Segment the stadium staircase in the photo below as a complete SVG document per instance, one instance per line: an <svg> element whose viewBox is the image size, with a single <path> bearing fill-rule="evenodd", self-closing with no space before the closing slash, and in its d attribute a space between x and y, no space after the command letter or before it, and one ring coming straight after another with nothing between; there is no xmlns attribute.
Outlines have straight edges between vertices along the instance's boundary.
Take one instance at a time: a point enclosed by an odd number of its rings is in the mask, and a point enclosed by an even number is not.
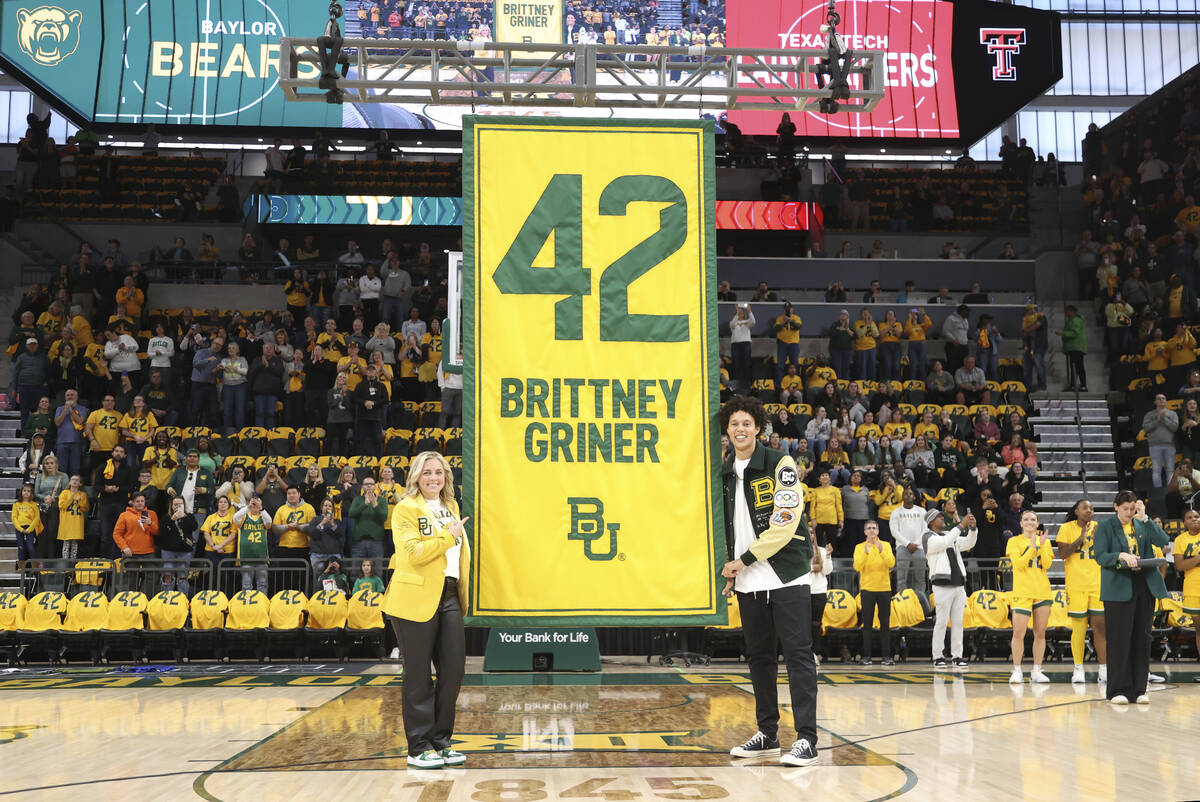
<svg viewBox="0 0 1200 802"><path fill-rule="evenodd" d="M656 16L659 28L668 27L672 29L677 29L683 25L683 17L682 4L681 0L660 0L657 9Z"/></svg>
<svg viewBox="0 0 1200 802"><path fill-rule="evenodd" d="M16 531L12 523L11 514L14 497L21 481L17 463L23 450L23 443L19 436L19 412L2 411L0 415L0 589L19 587L19 575L14 567L17 558Z"/></svg>
<svg viewBox="0 0 1200 802"><path fill-rule="evenodd" d="M1044 524L1058 524L1066 520L1072 506L1081 498L1088 498L1100 510L1110 505L1118 487L1118 469L1114 452L1111 419L1107 404L1102 394L1046 393L1033 396L1034 413L1031 420L1038 442L1040 468L1037 480L1037 489L1041 494L1041 502L1035 505Z"/></svg>

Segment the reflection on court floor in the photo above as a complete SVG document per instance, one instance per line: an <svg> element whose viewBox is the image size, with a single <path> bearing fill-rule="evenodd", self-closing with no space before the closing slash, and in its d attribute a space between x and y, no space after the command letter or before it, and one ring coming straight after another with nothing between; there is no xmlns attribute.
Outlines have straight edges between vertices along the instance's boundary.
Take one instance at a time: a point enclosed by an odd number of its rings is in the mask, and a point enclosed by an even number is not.
<svg viewBox="0 0 1200 802"><path fill-rule="evenodd" d="M1093 800L1125 798L1180 799L1200 797L1199 687L1187 682L1155 691L1149 709L1112 710L1095 688L1057 684L1013 689L1002 681L912 674L906 681L881 681L878 676L823 684L820 697L821 765L807 769L787 769L770 760L733 761L726 751L754 731L754 704L742 674L647 672L571 678L560 675L534 685L526 678L472 676L460 699L455 746L470 757L466 768L431 772L408 771L400 708L401 690L384 677L307 678L297 686L298 677L223 677L224 687L84 687L17 690L0 679L0 796L62 800L162 798L322 800L350 795L423 802L561 799L684 799L783 800L800 792L842 799L914 798ZM787 711L780 736L791 736ZM1138 760L1118 761L1121 753L1139 755Z"/></svg>

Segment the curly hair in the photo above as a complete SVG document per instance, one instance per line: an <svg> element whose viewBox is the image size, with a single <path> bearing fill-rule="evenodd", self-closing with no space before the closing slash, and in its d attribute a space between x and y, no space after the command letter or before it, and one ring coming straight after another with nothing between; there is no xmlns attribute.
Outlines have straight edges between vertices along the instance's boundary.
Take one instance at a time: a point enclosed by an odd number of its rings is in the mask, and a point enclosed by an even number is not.
<svg viewBox="0 0 1200 802"><path fill-rule="evenodd" d="M721 407L719 415L720 425L722 433L727 430L731 416L737 412L745 412L752 417L758 429L765 429L767 422L767 415L762 402L757 397L739 395L731 398Z"/></svg>

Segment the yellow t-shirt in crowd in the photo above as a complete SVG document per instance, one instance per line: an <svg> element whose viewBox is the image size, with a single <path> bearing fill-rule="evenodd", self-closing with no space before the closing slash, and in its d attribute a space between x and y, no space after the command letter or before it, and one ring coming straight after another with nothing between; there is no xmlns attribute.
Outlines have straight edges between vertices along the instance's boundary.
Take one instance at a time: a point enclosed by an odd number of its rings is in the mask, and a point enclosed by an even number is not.
<svg viewBox="0 0 1200 802"><path fill-rule="evenodd" d="M315 513L312 507L307 502L303 502L294 508L286 504L278 508L273 519L273 525L294 524L305 525L311 522L315 517ZM309 544L309 539L306 532L299 530L289 530L281 536L278 545L283 548L307 548Z"/></svg>
<svg viewBox="0 0 1200 802"><path fill-rule="evenodd" d="M795 344L799 342L799 330L802 325L802 319L796 314L788 315L780 314L775 320L775 325L777 328L776 336L778 341L787 344ZM784 326L790 322L791 327Z"/></svg>
<svg viewBox="0 0 1200 802"><path fill-rule="evenodd" d="M219 549L219 553L230 554L234 552L237 544L236 532L237 526L233 519L236 510L231 507L227 514L213 513L208 516L200 530L210 536L214 546L219 546L228 537L234 535L228 544Z"/></svg>
<svg viewBox="0 0 1200 802"><path fill-rule="evenodd" d="M881 540L877 542L883 551L875 547L869 547L867 542L859 543L855 548L853 558L853 567L860 576L860 590L875 592L886 592L891 590L890 570L895 566L896 560L890 543Z"/></svg>
<svg viewBox="0 0 1200 802"><path fill-rule="evenodd" d="M120 426L122 417L119 413L101 408L90 413L85 423L93 424L92 436L96 441L100 451L111 451L120 441Z"/></svg>

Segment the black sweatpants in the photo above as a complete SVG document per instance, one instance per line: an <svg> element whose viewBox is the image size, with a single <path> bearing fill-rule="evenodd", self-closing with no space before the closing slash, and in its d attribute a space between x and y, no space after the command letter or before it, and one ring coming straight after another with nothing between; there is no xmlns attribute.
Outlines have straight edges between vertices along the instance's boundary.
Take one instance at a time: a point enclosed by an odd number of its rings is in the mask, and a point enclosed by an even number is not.
<svg viewBox="0 0 1200 802"><path fill-rule="evenodd" d="M457 582L447 577L438 608L427 622L417 622L396 618L390 619L404 658L404 671L402 697L402 714L409 756L417 756L427 750L440 751L450 747L455 719L456 703L465 672L465 636L461 606L457 593ZM432 679L431 664L437 671L436 688Z"/></svg>
<svg viewBox="0 0 1200 802"><path fill-rule="evenodd" d="M810 592L810 600L813 650L814 654L824 655L823 640L823 615L827 597L827 593L814 593Z"/></svg>
<svg viewBox="0 0 1200 802"><path fill-rule="evenodd" d="M812 649L810 588L805 585L795 585L774 590L737 594L747 657L755 699L758 730L771 739L777 739L779 716L777 682L777 644L781 644L787 670L792 709L798 739L806 739L815 747L817 742L816 721L817 684L815 663Z"/></svg>
<svg viewBox="0 0 1200 802"><path fill-rule="evenodd" d="M1106 695L1109 700L1123 694L1132 704L1138 696L1146 693L1150 661L1151 629L1155 602L1144 577L1134 571L1132 598L1128 601L1104 601L1104 611L1108 648L1107 656L1108 676Z"/></svg>
<svg viewBox="0 0 1200 802"><path fill-rule="evenodd" d="M874 626L874 618L877 609L879 618L880 630L881 656L883 660L891 659L890 642L890 604L892 595L892 591L872 591L860 590L861 612L860 616L862 637L862 659L869 660L872 656L871 636Z"/></svg>
<svg viewBox="0 0 1200 802"><path fill-rule="evenodd" d="M1068 367L1068 385L1081 388L1086 387L1087 383L1086 371L1084 364L1085 352L1075 351L1064 352L1067 359Z"/></svg>

